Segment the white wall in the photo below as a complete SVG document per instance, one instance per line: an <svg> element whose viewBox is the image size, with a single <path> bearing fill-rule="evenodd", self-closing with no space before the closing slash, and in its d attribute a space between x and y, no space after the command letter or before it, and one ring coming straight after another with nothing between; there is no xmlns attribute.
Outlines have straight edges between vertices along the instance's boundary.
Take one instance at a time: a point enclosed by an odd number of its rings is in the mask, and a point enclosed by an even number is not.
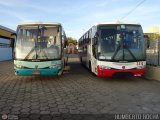
<svg viewBox="0 0 160 120"><path fill-rule="evenodd" d="M3 43L10 44L10 40L2 38L0 38L0 43Z"/></svg>
<svg viewBox="0 0 160 120"><path fill-rule="evenodd" d="M0 61L9 60L13 59L12 58L12 48L10 47L5 47L7 48L0 47ZM0 43L3 43L10 44L10 40L6 39L0 38Z"/></svg>
<svg viewBox="0 0 160 120"><path fill-rule="evenodd" d="M0 48L0 61L9 60L13 59L12 58L12 48Z"/></svg>

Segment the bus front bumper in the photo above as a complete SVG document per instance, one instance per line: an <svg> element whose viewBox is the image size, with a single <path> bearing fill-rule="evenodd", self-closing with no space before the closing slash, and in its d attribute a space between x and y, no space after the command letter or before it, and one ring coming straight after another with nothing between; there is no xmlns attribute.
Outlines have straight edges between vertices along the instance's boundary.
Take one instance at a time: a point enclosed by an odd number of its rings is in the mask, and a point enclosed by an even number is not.
<svg viewBox="0 0 160 120"><path fill-rule="evenodd" d="M54 68L50 69L15 69L15 74L19 76L49 76L60 75L61 72L62 74L62 69Z"/></svg>
<svg viewBox="0 0 160 120"><path fill-rule="evenodd" d="M123 70L117 70L113 69L115 70L109 69L103 69L97 68L97 76L100 77L112 77L114 75L118 73L125 73L127 75L128 74L132 74L134 76L143 76L145 72L145 69L137 69Z"/></svg>

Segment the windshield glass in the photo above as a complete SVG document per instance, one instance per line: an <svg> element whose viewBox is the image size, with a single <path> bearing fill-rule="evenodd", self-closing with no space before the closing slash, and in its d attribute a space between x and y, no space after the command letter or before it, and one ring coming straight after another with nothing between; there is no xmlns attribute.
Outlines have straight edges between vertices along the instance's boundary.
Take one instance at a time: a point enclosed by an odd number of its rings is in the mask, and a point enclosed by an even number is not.
<svg viewBox="0 0 160 120"><path fill-rule="evenodd" d="M18 28L17 34L17 38L15 51L15 55L16 59L27 59L25 60L34 59L40 59L38 60L45 59L60 59L61 53L61 44L59 27L57 26L51 26L39 25L33 26L34 25L30 26L22 26Z"/></svg>
<svg viewBox="0 0 160 120"><path fill-rule="evenodd" d="M100 32L99 30L100 35L99 52L98 50L99 55L99 59L103 60L122 61L130 61L143 60L145 57L144 47L144 43L143 34L141 26L133 25L121 25L117 26L114 26L100 27Z"/></svg>

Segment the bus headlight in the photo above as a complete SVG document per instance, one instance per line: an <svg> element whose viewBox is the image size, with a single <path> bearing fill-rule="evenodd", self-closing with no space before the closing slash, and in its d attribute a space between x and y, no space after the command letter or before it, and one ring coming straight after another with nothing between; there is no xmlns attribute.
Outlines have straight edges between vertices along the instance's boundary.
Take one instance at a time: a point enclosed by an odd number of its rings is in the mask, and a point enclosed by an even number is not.
<svg viewBox="0 0 160 120"><path fill-rule="evenodd" d="M15 64L14 67L17 68L25 68L21 65Z"/></svg>
<svg viewBox="0 0 160 120"><path fill-rule="evenodd" d="M101 69L111 69L111 67L102 65L97 66Z"/></svg>
<svg viewBox="0 0 160 120"><path fill-rule="evenodd" d="M61 64L54 64L49 67L50 68L61 68Z"/></svg>
<svg viewBox="0 0 160 120"><path fill-rule="evenodd" d="M137 69L141 69L145 68L145 66L137 66Z"/></svg>

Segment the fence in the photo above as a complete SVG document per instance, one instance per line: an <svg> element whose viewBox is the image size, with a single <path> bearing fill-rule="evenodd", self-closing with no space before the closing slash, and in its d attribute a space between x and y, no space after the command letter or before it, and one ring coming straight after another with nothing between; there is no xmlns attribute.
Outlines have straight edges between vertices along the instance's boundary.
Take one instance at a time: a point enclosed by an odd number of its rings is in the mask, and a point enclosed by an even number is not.
<svg viewBox="0 0 160 120"><path fill-rule="evenodd" d="M148 47L146 50L146 60L148 65L160 66L160 40L149 40L149 45L147 45Z"/></svg>

